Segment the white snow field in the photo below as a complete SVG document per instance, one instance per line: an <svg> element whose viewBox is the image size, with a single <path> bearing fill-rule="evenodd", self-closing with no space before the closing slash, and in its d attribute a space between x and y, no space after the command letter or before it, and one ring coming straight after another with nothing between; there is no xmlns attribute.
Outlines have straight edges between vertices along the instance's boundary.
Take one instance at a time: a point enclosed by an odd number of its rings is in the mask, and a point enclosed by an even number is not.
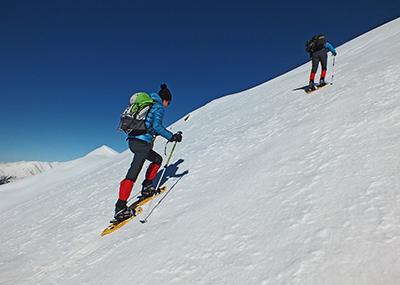
<svg viewBox="0 0 400 285"><path fill-rule="evenodd" d="M338 47L333 85L307 95L302 88L308 84L310 62L252 89L213 101L173 124L169 129L183 132L183 142L177 145L162 183L170 191L144 207L144 212L116 232L100 237L101 232L112 218L120 181L124 178L133 156L129 150L119 154L103 147L98 150L100 154L84 157L30 178L0 186L1 213L0 262L0 284L399 284L400 272L400 29L399 18ZM165 139L157 138L154 150L164 154ZM138 221L164 197L144 225ZM140 188L144 170L130 195L133 201ZM327 80L332 80L332 57L329 57ZM171 142L167 148L167 155L172 147ZM105 151L113 155L103 155Z"/></svg>

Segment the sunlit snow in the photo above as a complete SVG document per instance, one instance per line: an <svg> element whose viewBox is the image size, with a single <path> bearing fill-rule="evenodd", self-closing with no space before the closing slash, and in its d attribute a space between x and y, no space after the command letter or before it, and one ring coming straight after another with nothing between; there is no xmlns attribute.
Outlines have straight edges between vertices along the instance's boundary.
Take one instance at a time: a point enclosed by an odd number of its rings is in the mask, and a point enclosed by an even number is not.
<svg viewBox="0 0 400 285"><path fill-rule="evenodd" d="M120 182L124 177L132 159L131 151L116 153L104 147L85 157L72 161L33 177L0 186L0 223L2 230L0 241L0 283L5 284L397 284L400 279L400 57L400 18L338 47L333 84L312 94L306 94L303 89L308 83L310 63L245 92L227 96L211 102L170 126L172 132L183 131L183 140L176 148L162 183L169 191L145 224L139 222L140 216L112 234L101 237L101 233L112 217ZM163 155L166 140L158 138L154 149ZM327 80L332 80L332 57L329 57ZM133 199L140 189L142 173L131 195ZM162 195L156 201L145 206L154 207ZM171 151L172 144L167 144L167 153Z"/></svg>

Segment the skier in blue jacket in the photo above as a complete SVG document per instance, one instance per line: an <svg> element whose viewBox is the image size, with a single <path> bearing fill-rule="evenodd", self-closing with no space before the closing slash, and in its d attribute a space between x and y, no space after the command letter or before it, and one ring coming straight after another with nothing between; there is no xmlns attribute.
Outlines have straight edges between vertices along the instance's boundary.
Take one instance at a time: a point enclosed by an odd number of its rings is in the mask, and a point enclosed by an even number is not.
<svg viewBox="0 0 400 285"><path fill-rule="evenodd" d="M166 84L161 84L161 90L157 93L152 92L147 94L153 99L154 103L147 116L146 124L150 131L145 134L136 136L128 135L129 147L134 154L133 160L124 180L120 182L119 194L119 198L115 206L115 220L122 221L130 217L134 214L132 209L127 206L127 201L139 174L146 160L151 162L146 172L145 180L142 183L142 189L141 193L143 197L151 196L159 189L155 189L152 181L156 176L159 169L162 163L162 157L152 149L155 137L159 135L172 142L176 141L181 143L182 137L180 132L173 134L162 125L165 108L171 103L172 96Z"/></svg>
<svg viewBox="0 0 400 285"><path fill-rule="evenodd" d="M319 82L319 87L326 85L325 78L327 70L327 51L331 52L333 56L336 56L337 54L334 48L329 42L325 40L325 37L322 33L317 36L313 36L313 42L310 48L310 56L312 59L312 69L310 75L309 86L310 90L315 90L314 80L318 67L319 63L321 63L322 70ZM319 39L323 39L320 42Z"/></svg>

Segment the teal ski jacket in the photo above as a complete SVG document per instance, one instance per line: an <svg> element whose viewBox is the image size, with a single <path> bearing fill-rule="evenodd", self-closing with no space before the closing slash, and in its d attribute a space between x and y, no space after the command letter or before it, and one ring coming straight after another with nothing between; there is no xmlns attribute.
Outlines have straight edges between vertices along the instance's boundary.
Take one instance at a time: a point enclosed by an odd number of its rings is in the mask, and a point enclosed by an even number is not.
<svg viewBox="0 0 400 285"><path fill-rule="evenodd" d="M326 49L331 52L333 56L336 56L337 54L335 50L332 45L328 42L326 42L325 45Z"/></svg>

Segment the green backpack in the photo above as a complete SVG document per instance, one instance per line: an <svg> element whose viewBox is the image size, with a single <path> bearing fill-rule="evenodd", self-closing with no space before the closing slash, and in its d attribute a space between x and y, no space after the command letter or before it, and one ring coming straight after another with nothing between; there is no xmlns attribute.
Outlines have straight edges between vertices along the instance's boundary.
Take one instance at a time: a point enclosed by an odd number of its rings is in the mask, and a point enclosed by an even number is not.
<svg viewBox="0 0 400 285"><path fill-rule="evenodd" d="M128 134L134 135L135 136L144 134L149 132L149 128L145 124L149 112L155 102L153 100L149 95L143 92L139 92L132 95L130 99L130 104L125 110L121 116L120 122L117 128L117 131L123 131Z"/></svg>

